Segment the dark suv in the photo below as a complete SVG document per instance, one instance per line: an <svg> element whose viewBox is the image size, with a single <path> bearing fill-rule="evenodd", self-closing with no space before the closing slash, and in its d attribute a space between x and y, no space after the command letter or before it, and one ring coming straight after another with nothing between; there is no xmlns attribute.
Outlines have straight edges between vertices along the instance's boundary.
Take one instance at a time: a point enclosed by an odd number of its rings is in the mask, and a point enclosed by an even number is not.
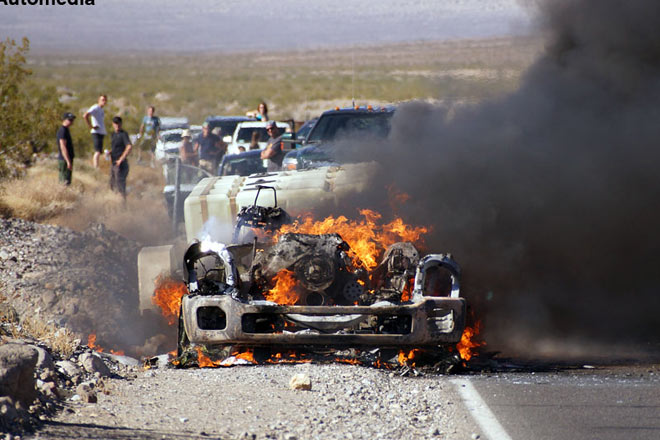
<svg viewBox="0 0 660 440"><path fill-rule="evenodd" d="M301 169L338 164L338 160L334 157L333 148L336 141L363 136L378 137L386 138L389 134L392 116L395 110L395 106L375 107L368 106L364 107L347 108L330 110L323 113L305 139L303 148L296 149L286 154L283 163L283 169Z"/></svg>
<svg viewBox="0 0 660 440"><path fill-rule="evenodd" d="M208 116L205 121L209 124L209 131L212 131L214 128L219 127L222 129L221 134L222 137L233 136L235 130L237 125L241 122L254 121L254 119L249 117L243 116Z"/></svg>

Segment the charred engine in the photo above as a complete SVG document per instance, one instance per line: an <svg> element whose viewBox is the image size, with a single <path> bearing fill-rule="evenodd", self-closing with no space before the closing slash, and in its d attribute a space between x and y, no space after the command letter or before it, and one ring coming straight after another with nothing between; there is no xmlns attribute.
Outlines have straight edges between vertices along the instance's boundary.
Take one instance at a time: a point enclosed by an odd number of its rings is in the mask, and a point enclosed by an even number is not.
<svg viewBox="0 0 660 440"><path fill-rule="evenodd" d="M290 233L281 236L278 242L265 251L256 255L251 268L251 278L253 282L253 293L266 291L273 287L273 279L283 270L291 271L296 282L294 288L299 299L297 304L314 306L321 305L351 305L358 302L363 292L363 286L366 273L360 270L354 272L350 270L351 262L347 254L348 244L337 234L327 234L317 235Z"/></svg>

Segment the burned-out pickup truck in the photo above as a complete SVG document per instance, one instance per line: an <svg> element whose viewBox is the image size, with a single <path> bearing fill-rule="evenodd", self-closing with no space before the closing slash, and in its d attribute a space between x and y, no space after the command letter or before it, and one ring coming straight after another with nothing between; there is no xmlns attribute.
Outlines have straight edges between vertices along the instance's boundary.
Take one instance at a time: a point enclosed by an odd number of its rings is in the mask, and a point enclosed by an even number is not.
<svg viewBox="0 0 660 440"><path fill-rule="evenodd" d="M450 255L432 254L421 257L412 242L397 242L388 247L380 263L370 272L353 255L347 242L338 234L278 233L279 228L289 220L288 214L278 206L265 207L254 204L239 211L234 239L238 244L225 244L209 241L195 242L184 255L184 279L189 293L182 298L179 321L178 350L179 356L192 345L217 346L225 345L302 347L433 347L455 344L460 340L465 324L465 301L460 296L460 268ZM260 239L242 234L242 228L263 229L269 232Z"/></svg>
<svg viewBox="0 0 660 440"><path fill-rule="evenodd" d="M453 345L460 341L465 325L465 300L460 297L460 268L449 254L422 255L411 241L405 239L383 244L377 257L367 265L352 246L346 231L329 229L321 233L296 228L290 224L289 212L296 214L320 203L340 205L343 196L361 191L369 184L371 167L366 163L248 176L226 176L203 179L185 201L185 223L189 246L177 252L174 246L146 248L139 254L140 306L144 311L153 307L154 280L163 271L184 282L187 289L180 304L178 346L179 354L197 346L212 347L232 346L255 347L340 347L427 348ZM222 240L209 231L229 228L229 234Z"/></svg>

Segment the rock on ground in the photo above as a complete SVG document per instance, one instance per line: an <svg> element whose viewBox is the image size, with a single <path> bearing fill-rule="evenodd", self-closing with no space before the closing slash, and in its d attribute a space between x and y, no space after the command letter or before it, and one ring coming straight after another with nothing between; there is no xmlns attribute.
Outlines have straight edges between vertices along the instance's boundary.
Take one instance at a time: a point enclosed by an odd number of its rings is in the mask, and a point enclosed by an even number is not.
<svg viewBox="0 0 660 440"><path fill-rule="evenodd" d="M7 396L18 401L27 406L36 398L36 381L34 375L38 357L38 352L34 347L26 345L14 344L5 344L0 347L0 396Z"/></svg>

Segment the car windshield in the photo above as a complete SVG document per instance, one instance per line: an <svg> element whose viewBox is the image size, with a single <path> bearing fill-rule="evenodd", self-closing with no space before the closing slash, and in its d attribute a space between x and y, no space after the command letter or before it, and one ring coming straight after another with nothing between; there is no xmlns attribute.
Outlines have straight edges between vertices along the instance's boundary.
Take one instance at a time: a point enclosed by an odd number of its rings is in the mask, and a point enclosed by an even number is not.
<svg viewBox="0 0 660 440"><path fill-rule="evenodd" d="M267 132L265 127L241 127L237 134L237 143L250 143L252 138L253 133L255 132L259 133L259 141L263 142L270 138Z"/></svg>
<svg viewBox="0 0 660 440"><path fill-rule="evenodd" d="M238 154L236 155L226 156L223 160L221 175L225 176L228 175L235 175L246 176L252 174L265 172L266 170L261 159L259 154Z"/></svg>
<svg viewBox="0 0 660 440"><path fill-rule="evenodd" d="M209 128L212 132L212 130L217 127L221 127L221 137L228 136L232 136L237 126L240 121L236 120L237 121L227 120L222 120L218 121L209 121Z"/></svg>
<svg viewBox="0 0 660 440"><path fill-rule="evenodd" d="M309 133L314 126L317 120L318 119L314 119L309 121L308 121L300 128L296 134L296 137L300 139L304 139Z"/></svg>
<svg viewBox="0 0 660 440"><path fill-rule="evenodd" d="M163 142L181 142L182 138L182 133L180 132L175 132L171 133L166 133L161 136Z"/></svg>
<svg viewBox="0 0 660 440"><path fill-rule="evenodd" d="M390 121L392 116L392 112L382 113L365 113L361 114L351 113L344 113L326 114L320 118L309 135L308 142L317 142L333 140L342 137L358 134L371 134L384 137L388 135L390 127Z"/></svg>

